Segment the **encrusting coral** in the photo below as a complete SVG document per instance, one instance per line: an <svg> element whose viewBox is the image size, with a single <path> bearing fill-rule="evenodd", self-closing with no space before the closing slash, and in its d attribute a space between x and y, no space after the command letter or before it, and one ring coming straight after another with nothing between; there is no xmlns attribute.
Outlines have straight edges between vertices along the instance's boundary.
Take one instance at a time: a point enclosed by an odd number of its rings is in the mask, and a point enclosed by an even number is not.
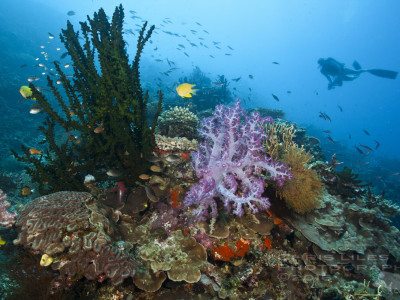
<svg viewBox="0 0 400 300"><path fill-rule="evenodd" d="M139 248L140 257L145 261L149 261L152 271L156 273L161 270L167 271L168 277L174 281L179 281L183 280L190 283L199 282L201 274L200 267L207 261L207 255L204 247L200 244L192 237L186 236L179 230L172 232L170 237L163 241L161 240L155 240L154 243L148 243L140 247Z"/></svg>
<svg viewBox="0 0 400 300"><path fill-rule="evenodd" d="M81 178L88 173L94 175L98 181L104 182L109 180L105 171L112 169L117 170L118 181L123 181L130 187L147 166L145 158L149 157L153 148L153 136L156 122L161 110L162 95L159 91L158 109L149 128L146 118L146 107L149 97L148 92L144 95L140 84L139 61L145 44L149 39L154 29L154 25L146 32L147 21L143 26L139 34L136 56L131 64L126 51L126 44L123 38L123 27L124 13L121 5L115 9L110 25L103 8L99 10L92 19L88 17L88 22L80 22L82 37L68 20L67 27L60 36L71 58L74 72L72 81L68 78L58 62L54 62L56 71L59 75L63 90L57 88L51 77L47 76L48 86L52 93L58 106L51 105L49 100L31 84L32 95L47 115L46 120L40 128L46 138L44 143L49 147L39 156L35 156L23 145L23 157L13 152L17 159L28 163L27 171L39 185L39 191L85 190ZM60 144L55 136L59 128L68 138ZM66 97L61 96L65 91ZM96 66L99 62L100 70Z"/></svg>

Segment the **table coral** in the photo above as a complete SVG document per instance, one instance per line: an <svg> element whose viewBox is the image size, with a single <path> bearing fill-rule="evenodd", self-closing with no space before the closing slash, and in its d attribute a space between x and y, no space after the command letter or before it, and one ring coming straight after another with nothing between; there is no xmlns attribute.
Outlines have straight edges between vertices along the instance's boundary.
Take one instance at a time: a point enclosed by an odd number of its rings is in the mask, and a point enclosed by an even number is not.
<svg viewBox="0 0 400 300"><path fill-rule="evenodd" d="M136 262L124 251L114 246L111 237L113 230L110 223L89 193L75 192L60 192L37 198L26 205L22 208L15 224L19 231L19 235L13 244L20 245L33 249L38 254L47 254L55 259L51 265L52 269L58 270L62 276L77 280L84 276L88 279L100 281L110 278L113 285L121 284L125 278L135 276Z"/></svg>

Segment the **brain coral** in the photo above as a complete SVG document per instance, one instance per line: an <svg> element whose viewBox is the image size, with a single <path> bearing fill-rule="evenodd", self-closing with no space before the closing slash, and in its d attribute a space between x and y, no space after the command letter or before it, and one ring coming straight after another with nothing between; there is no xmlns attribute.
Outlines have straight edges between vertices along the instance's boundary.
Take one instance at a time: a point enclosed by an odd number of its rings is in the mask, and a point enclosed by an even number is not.
<svg viewBox="0 0 400 300"><path fill-rule="evenodd" d="M15 224L20 233L14 244L23 245L34 250L41 255L46 254L54 258L54 263L50 266L55 270L59 270L61 275L75 281L83 276L89 280L102 281L110 277L112 285L121 284L125 278L135 276L136 262L130 257L128 253L114 246L111 239L113 231L110 221L104 216L104 212L98 207L97 203L89 193L77 192L59 192L37 198L22 208Z"/></svg>

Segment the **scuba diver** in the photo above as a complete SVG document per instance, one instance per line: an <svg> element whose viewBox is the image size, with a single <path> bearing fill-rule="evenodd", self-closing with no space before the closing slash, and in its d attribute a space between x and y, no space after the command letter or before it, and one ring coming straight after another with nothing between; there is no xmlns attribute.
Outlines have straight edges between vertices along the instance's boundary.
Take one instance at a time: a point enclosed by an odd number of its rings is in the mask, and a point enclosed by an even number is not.
<svg viewBox="0 0 400 300"><path fill-rule="evenodd" d="M376 76L384 78L395 79L398 73L398 72L388 70L376 69L362 69L359 63L356 61L353 62L353 69L346 68L344 63L341 63L334 59L330 57L326 59L320 58L318 61L321 73L328 79L328 90L332 89L337 86L342 86L343 81L351 81L359 77L361 73L367 72Z"/></svg>

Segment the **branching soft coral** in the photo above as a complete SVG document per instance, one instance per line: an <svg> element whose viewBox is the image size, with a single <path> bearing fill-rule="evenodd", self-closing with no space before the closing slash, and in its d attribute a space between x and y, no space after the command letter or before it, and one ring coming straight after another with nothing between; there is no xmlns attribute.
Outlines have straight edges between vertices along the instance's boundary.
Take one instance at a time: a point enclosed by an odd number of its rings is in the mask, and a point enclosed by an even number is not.
<svg viewBox="0 0 400 300"><path fill-rule="evenodd" d="M270 204L268 198L262 197L266 181L259 176L262 171L267 171L273 180L277 182L278 186L283 186L284 181L292 176L284 164L275 162L265 155L265 150L262 145L262 139L268 138L264 132L266 122L273 119L261 118L258 112L252 112L251 117L246 117L244 109L241 108L239 99L233 107L217 106L213 116L203 120L198 134L204 139L198 150L192 153L192 164L197 176L200 180L198 184L192 186L185 199L184 205L198 204L197 208L192 211L197 220L205 220L209 214L214 219L218 214L216 198L221 199L227 212L234 208L233 213L240 216L244 214L243 208L246 204L252 213L256 213L260 210L268 209Z"/></svg>

